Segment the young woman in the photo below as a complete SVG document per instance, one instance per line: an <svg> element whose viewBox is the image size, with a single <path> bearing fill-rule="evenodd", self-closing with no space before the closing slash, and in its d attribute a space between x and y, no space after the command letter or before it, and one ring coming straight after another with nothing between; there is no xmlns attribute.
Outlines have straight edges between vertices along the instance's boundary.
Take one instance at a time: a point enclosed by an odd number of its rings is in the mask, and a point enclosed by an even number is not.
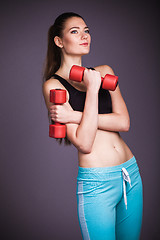
<svg viewBox="0 0 160 240"><path fill-rule="evenodd" d="M67 127L67 132L66 143L71 142L78 150L78 156L79 164L77 180L77 202L78 216L83 239L99 240L103 239L112 240L116 239L127 240L136 240L140 238L140 234L142 221L143 203L143 191L142 182L137 162L131 151L121 137L119 132L124 131L128 131L130 126L130 120L126 105L122 97L119 86L113 91L109 91L101 89L101 78L108 74L114 75L112 68L107 65L98 66L84 71L83 81L79 83L69 80L69 74L70 70L73 65L82 65L82 56L88 54L90 50L91 37L87 26L84 20L80 15L70 12L61 14L50 28L48 34L48 47L44 77L43 92L46 104L51 120L65 123ZM49 102L49 98L50 90L55 88L65 89L67 92L67 102L61 106L54 105Z"/></svg>

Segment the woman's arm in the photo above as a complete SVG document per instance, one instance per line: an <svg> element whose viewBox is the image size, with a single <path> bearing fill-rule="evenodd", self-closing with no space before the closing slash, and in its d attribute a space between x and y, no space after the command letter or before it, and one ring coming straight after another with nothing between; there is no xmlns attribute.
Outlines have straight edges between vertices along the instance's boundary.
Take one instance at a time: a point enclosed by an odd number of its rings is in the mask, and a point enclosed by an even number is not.
<svg viewBox="0 0 160 240"><path fill-rule="evenodd" d="M112 102L112 113L108 114L99 114L98 117L98 128L102 130L119 132L120 131L125 132L123 131L128 131L130 126L130 121L129 114L127 108L120 91L119 85L118 85L115 91L110 91L111 98ZM52 106L50 110L50 112L51 118L55 118L55 114L57 114L57 117L60 122L71 123L80 124L82 117L82 112L72 110L68 102L66 105L62 106ZM99 66L95 68L96 70L100 72L103 77L108 73L114 75L114 74L113 70L108 66L104 65L103 66Z"/></svg>
<svg viewBox="0 0 160 240"><path fill-rule="evenodd" d="M130 119L128 111L125 103L120 91L119 85L118 85L115 91L110 91L111 98L112 102L112 113L110 114L99 114L98 128L103 130L112 131L128 131L130 127ZM95 68L98 72L99 70L103 78L106 74L110 74L114 75L112 68L106 65L102 65L104 66L99 66Z"/></svg>
<svg viewBox="0 0 160 240"><path fill-rule="evenodd" d="M94 142L98 125L98 93L101 82L100 72L89 70L85 70L84 75L84 82L87 88L85 104L83 113L81 117L81 120L79 124L68 123L66 124L67 128L67 136L70 141L76 146L78 150L84 153L90 153ZM49 99L49 89L53 88L53 84L51 88L51 86L47 86L47 82L43 87L43 91L47 107L50 109L50 104L48 103ZM60 87L56 85L55 84L54 88Z"/></svg>
<svg viewBox="0 0 160 240"><path fill-rule="evenodd" d="M118 85L114 93L111 93L112 105L112 113L108 114L99 114L98 127L100 129L110 131L121 132L125 132L129 130L130 124L130 120L128 111L125 103L120 92L119 86Z"/></svg>
<svg viewBox="0 0 160 240"><path fill-rule="evenodd" d="M66 124L67 128L67 136L70 141L76 146L78 150L84 153L90 153L92 148L93 143L96 135L96 133L98 126L98 94L92 91L87 91L86 96L85 104L83 113L81 119L80 124ZM92 101L92 105L91 103Z"/></svg>

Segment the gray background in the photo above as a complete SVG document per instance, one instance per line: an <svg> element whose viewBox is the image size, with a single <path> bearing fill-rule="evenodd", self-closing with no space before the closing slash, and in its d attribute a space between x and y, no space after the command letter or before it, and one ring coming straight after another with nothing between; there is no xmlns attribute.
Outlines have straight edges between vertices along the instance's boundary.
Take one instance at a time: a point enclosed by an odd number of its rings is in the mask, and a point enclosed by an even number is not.
<svg viewBox="0 0 160 240"><path fill-rule="evenodd" d="M47 112L41 91L42 81L42 70L47 48L47 35L48 29L58 15L66 11L74 11L82 15L90 29L92 37L91 53L83 58L83 66L93 66L104 64L110 65L119 77L120 87L130 113L131 121L130 132L121 134L130 147L137 159L139 165L144 187L144 213L141 239L159 239L160 234L158 221L159 201L159 190L158 178L160 164L159 159L160 152L158 147L159 125L159 71L158 66L159 44L158 31L159 27L158 6L155 1L95 1L54 1L47 0L45 1L5 1L1 3L0 14L1 25L0 30L1 39L0 50L0 58L1 80L0 97L1 109L0 113L1 129L1 138L0 197L2 228L1 232L3 240L8 239L24 240L81 239L76 207L77 152L74 147L59 146L55 140L48 137L48 123Z"/></svg>

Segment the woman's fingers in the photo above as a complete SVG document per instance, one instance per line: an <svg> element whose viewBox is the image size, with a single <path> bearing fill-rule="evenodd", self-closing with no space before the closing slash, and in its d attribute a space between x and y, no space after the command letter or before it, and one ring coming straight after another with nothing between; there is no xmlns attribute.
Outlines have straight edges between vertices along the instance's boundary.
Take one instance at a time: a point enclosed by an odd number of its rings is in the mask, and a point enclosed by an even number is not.
<svg viewBox="0 0 160 240"><path fill-rule="evenodd" d="M65 103L61 105L52 105L50 108L49 112L50 118L54 121L60 122L62 123L66 123L71 121L69 120L73 118L71 117L72 115L73 109L71 108L69 103Z"/></svg>

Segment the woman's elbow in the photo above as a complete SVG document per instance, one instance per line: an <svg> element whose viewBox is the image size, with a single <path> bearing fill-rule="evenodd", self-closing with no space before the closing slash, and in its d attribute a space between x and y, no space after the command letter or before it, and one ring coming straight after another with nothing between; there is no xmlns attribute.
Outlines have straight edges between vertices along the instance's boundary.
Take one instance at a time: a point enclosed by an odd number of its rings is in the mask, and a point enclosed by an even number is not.
<svg viewBox="0 0 160 240"><path fill-rule="evenodd" d="M130 120L127 116L127 118L124 118L123 121L123 127L122 131L124 132L128 132L130 128Z"/></svg>
<svg viewBox="0 0 160 240"><path fill-rule="evenodd" d="M78 148L79 151L84 154L90 154L92 150L92 146L88 144L84 144L86 143L79 145Z"/></svg>
<svg viewBox="0 0 160 240"><path fill-rule="evenodd" d="M67 134L67 136L71 143L76 147L78 151L82 153L87 154L91 153L92 149L92 143L88 140L90 139L84 138L86 139L78 137L77 136L73 131L72 134Z"/></svg>

